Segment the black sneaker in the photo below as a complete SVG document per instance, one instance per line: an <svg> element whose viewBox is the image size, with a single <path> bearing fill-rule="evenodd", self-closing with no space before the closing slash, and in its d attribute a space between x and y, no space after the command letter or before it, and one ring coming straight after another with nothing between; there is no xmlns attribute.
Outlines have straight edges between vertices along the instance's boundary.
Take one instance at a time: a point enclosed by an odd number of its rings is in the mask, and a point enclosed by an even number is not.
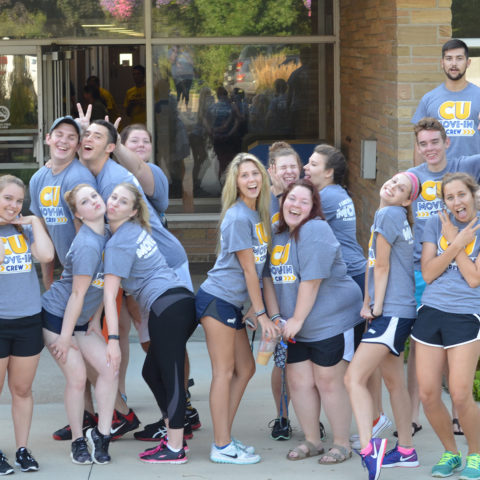
<svg viewBox="0 0 480 480"><path fill-rule="evenodd" d="M84 412L83 425L82 429L84 437L87 430L96 426L98 421L98 416L92 414L85 410ZM54 432L52 436L53 436L54 440L72 440L72 436L71 429L70 425L66 425L66 426Z"/></svg>
<svg viewBox="0 0 480 480"><path fill-rule="evenodd" d="M16 458L15 465L20 467L22 472L37 471L39 470L39 466L37 462L30 453L25 447L22 447L17 450L16 454Z"/></svg>
<svg viewBox="0 0 480 480"><path fill-rule="evenodd" d="M186 408L185 415L186 419L188 422L192 430L196 430L200 428L201 427L201 423L199 417L198 410L191 406Z"/></svg>
<svg viewBox="0 0 480 480"><path fill-rule="evenodd" d="M134 438L141 441L160 441L167 434L167 430L163 418L156 422L151 424L147 424L144 429L144 430L134 433Z"/></svg>
<svg viewBox="0 0 480 480"><path fill-rule="evenodd" d="M71 451L70 455L73 463L78 464L93 464L92 458L88 450L87 444L85 438L81 437L72 442Z"/></svg>
<svg viewBox="0 0 480 480"><path fill-rule="evenodd" d="M93 461L97 464L105 464L110 462L111 458L108 452L108 449L111 438L111 435L104 435L99 432L97 427L89 429L86 433L86 437L88 441L92 451L91 456Z"/></svg>
<svg viewBox="0 0 480 480"><path fill-rule="evenodd" d="M14 473L14 470L12 466L8 463L7 458L0 449L0 476L2 475L6 475Z"/></svg>
<svg viewBox="0 0 480 480"><path fill-rule="evenodd" d="M291 437L291 433L292 431L289 420L283 417L274 420L272 426L272 422L269 423L269 427L272 428L271 437L274 440L289 440Z"/></svg>
<svg viewBox="0 0 480 480"><path fill-rule="evenodd" d="M113 441L118 439L130 431L137 429L141 423L138 418L135 414L131 408L128 413L129 414L125 415L121 414L118 410L114 410L114 412L111 429L111 435Z"/></svg>
<svg viewBox="0 0 480 480"><path fill-rule="evenodd" d="M182 464L188 462L185 452L183 448L178 452L174 452L170 450L165 442L161 442L159 446L150 454L144 454L140 456L140 461L148 463L155 463L178 464Z"/></svg>

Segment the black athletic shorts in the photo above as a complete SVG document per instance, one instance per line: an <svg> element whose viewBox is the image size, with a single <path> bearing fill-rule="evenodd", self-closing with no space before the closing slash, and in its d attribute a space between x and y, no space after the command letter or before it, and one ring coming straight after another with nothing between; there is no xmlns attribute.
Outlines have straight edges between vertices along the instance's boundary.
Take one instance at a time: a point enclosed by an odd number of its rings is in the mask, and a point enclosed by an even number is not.
<svg viewBox="0 0 480 480"><path fill-rule="evenodd" d="M0 319L0 358L5 358L11 356L27 357L36 355L40 353L44 346L42 332L42 323L40 313L31 316L14 319Z"/></svg>

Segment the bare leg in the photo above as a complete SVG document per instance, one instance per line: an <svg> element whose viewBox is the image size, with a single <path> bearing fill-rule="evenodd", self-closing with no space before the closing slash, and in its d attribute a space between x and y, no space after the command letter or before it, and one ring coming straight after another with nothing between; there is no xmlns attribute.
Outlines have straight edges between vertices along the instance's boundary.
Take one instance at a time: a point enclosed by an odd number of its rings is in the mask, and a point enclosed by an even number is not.
<svg viewBox="0 0 480 480"><path fill-rule="evenodd" d="M120 340L121 360L118 379L119 388L120 394L126 394L126 375L129 359L129 335L132 322L132 318L127 307L125 296L122 301L122 305L119 314L119 332ZM130 303L133 299L129 299Z"/></svg>
<svg viewBox="0 0 480 480"><path fill-rule="evenodd" d="M408 358L407 363L407 385L411 403L412 411L412 417L411 422L420 425L419 415L420 409L420 399L418 382L417 377L415 364L416 352L416 342L410 337L410 349Z"/></svg>
<svg viewBox="0 0 480 480"><path fill-rule="evenodd" d="M12 396L12 414L14 426L16 442L16 449L27 446L33 412L33 406L32 385L39 361L40 354L27 357L10 356L8 363L8 380L9 386Z"/></svg>
<svg viewBox="0 0 480 480"><path fill-rule="evenodd" d="M382 375L379 367L372 374L369 379L367 383L367 387L370 392L372 396L373 404L373 418L375 419L379 417L383 413L382 394Z"/></svg>

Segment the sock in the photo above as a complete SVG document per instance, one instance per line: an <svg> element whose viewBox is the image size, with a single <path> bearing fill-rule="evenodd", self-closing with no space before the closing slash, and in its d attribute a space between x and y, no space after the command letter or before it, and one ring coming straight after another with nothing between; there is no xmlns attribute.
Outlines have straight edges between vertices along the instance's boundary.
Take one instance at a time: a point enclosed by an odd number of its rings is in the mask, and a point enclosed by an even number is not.
<svg viewBox="0 0 480 480"><path fill-rule="evenodd" d="M171 451L175 453L176 453L180 452L181 448L179 449L174 449L167 441L167 448Z"/></svg>
<svg viewBox="0 0 480 480"><path fill-rule="evenodd" d="M363 449L360 452L361 455L364 456L368 455L372 452L373 448L371 441L370 441L368 445Z"/></svg>
<svg viewBox="0 0 480 480"><path fill-rule="evenodd" d="M409 455L413 453L414 449L413 447L407 447L397 446L397 450L403 455Z"/></svg>
<svg viewBox="0 0 480 480"><path fill-rule="evenodd" d="M375 426L378 422L380 419L381 415L373 421L373 426Z"/></svg>
<svg viewBox="0 0 480 480"><path fill-rule="evenodd" d="M222 450L228 447L229 445L230 447L231 442L223 446L217 446L215 443L215 447L219 450Z"/></svg>

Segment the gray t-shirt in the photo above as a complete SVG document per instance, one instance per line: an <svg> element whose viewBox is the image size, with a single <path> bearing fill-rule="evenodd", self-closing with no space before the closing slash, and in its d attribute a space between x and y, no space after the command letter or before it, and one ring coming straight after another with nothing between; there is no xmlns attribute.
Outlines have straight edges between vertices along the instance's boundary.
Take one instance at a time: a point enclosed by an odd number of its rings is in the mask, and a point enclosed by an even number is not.
<svg viewBox="0 0 480 480"><path fill-rule="evenodd" d="M407 219L407 213L405 208L398 206L388 206L380 209L375 213L374 222L371 228L371 235L369 243L368 274L368 289L371 308L374 304L374 270L376 258L376 252L377 234L381 234L391 247L390 256L390 265L387 284L383 306L383 315L405 318L416 318L416 304L414 295L415 291L413 260L413 235Z"/></svg>
<svg viewBox="0 0 480 480"><path fill-rule="evenodd" d="M447 312L461 314L476 314L480 313L480 287L472 288L468 285L461 273L455 260L453 260L444 272L431 283L426 285L425 291L422 296L422 304ZM423 233L422 241L435 244L437 248L437 256L441 254L447 247L447 243L441 232L442 228L442 224L438 216L428 220ZM471 261L475 261L479 253L480 247L480 231L476 231L476 238L464 249ZM455 219L453 215L449 214L453 224L461 230L467 225L459 222Z"/></svg>
<svg viewBox="0 0 480 480"><path fill-rule="evenodd" d="M182 287L189 288L177 276L173 270L168 266L153 237L137 223L124 222L112 236L105 246L104 270L105 275L112 274L120 277L123 289L128 293L134 296L143 312L149 312L152 304L158 297L171 288Z"/></svg>
<svg viewBox="0 0 480 480"><path fill-rule="evenodd" d="M280 204L281 195L277 197L277 196L270 192L270 220L272 225L273 225L278 222L279 218L279 214Z"/></svg>
<svg viewBox="0 0 480 480"><path fill-rule="evenodd" d="M167 177L166 176L160 167L152 163L146 163L151 170L154 178L154 192L152 196L147 196L147 198L155 209L159 214L164 213L168 207L169 200L168 197L169 186Z"/></svg>
<svg viewBox="0 0 480 480"><path fill-rule="evenodd" d="M442 199L437 194L440 190L442 177L447 173L452 172L463 172L468 173L474 177L478 183L480 176L480 155L471 155L473 156L456 158L448 161L445 169L439 172L431 172L426 163L420 165L409 169L408 171L415 173L419 178L421 186L420 195L411 205L414 223L414 262L415 270L421 271L420 259L421 261L421 244L424 227L426 222L429 218L438 214L438 212L445 208Z"/></svg>
<svg viewBox="0 0 480 480"><path fill-rule="evenodd" d="M64 194L79 184L86 183L96 189L96 182L92 173L75 158L63 171L55 175L52 173L52 169L45 167L40 168L31 178L29 186L29 191L31 199L30 209L36 216L43 218L55 248L58 258L63 266L65 262L65 257L76 233L72 214L64 198Z"/></svg>
<svg viewBox="0 0 480 480"><path fill-rule="evenodd" d="M236 252L248 249L253 249L256 271L260 281L262 277L263 268L267 258L268 244L264 229L257 211L249 209L242 200L238 200L226 213L220 228L220 242L221 250L214 266L208 273L207 278L200 287L208 293L241 308L248 297L248 293L244 273L237 256Z"/></svg>
<svg viewBox="0 0 480 480"><path fill-rule="evenodd" d="M347 272L351 277L365 273L366 265L366 261L363 251L356 238L356 217L355 208L352 200L344 188L339 185L332 184L325 187L319 192L320 196L322 209L327 221L334 233L341 246L343 258L347 266Z"/></svg>
<svg viewBox="0 0 480 480"><path fill-rule="evenodd" d="M109 236L107 231L104 236L96 233L86 225L82 225L74 239L66 256L65 266L60 279L54 282L51 287L42 297L42 307L50 313L63 318L67 304L72 292L73 280L74 275L82 275L91 277L90 285L85 294L81 313L76 323L79 326L85 325L94 314L103 300L103 287L104 283L103 266L103 254L106 241Z"/></svg>
<svg viewBox="0 0 480 480"><path fill-rule="evenodd" d="M186 253L183 247L177 238L163 226L155 210L147 199L137 179L127 170L113 160L109 158L100 172L96 177L98 190L105 202L118 184L125 182L135 185L143 195L149 210L152 235L157 243L162 254L171 268L176 269L188 261Z"/></svg>
<svg viewBox="0 0 480 480"><path fill-rule="evenodd" d="M297 242L291 237L288 231L273 236L273 249L270 258L270 273L275 289L281 316L286 319L292 317L295 309L300 282L317 279L322 279L316 300L301 329L295 337L299 341L311 342L327 339L344 332L363 321L360 316L362 304L362 296L360 288L347 273L346 265L342 258L341 247L327 222L319 219L307 221L301 228Z"/></svg>
<svg viewBox="0 0 480 480"><path fill-rule="evenodd" d="M474 155L480 153L480 132L478 131L480 107L480 88L474 84L470 83L461 91L449 91L443 83L425 94L421 100L412 120L414 124L425 117L433 117L439 120L445 129L446 133L450 140L450 146L447 152L447 157L452 159L462 156Z"/></svg>
<svg viewBox="0 0 480 480"><path fill-rule="evenodd" d="M0 265L0 285L1 289L0 302L0 319L15 319L35 315L41 311L40 288L31 252L30 246L34 241L32 229L29 225L23 226L23 236L13 225L0 225L0 239L3 243L5 251L4 261Z"/></svg>

